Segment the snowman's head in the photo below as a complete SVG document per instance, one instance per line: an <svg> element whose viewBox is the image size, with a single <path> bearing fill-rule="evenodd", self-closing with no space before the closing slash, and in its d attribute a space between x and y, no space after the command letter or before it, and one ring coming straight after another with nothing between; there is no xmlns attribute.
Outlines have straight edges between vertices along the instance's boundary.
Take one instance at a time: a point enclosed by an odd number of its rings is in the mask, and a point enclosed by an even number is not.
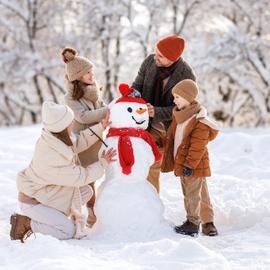
<svg viewBox="0 0 270 270"><path fill-rule="evenodd" d="M134 128L147 129L149 121L149 116L146 103L140 96L140 94L138 91L134 90L125 84L120 84L119 89L123 96L119 98L112 103L110 107L110 115L111 127L116 128Z"/></svg>

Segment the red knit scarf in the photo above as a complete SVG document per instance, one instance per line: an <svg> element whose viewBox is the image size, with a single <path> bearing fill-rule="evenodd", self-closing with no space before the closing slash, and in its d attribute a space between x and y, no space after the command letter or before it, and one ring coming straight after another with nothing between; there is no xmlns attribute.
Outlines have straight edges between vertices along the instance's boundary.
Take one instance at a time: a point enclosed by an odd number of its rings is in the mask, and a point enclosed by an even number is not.
<svg viewBox="0 0 270 270"><path fill-rule="evenodd" d="M134 163L134 157L132 144L130 139L130 135L132 137L137 137L141 138L147 142L151 147L154 155L155 157L155 161L157 161L161 159L161 155L156 144L155 143L150 133L142 129L130 128L110 128L108 132L107 137L119 136L118 147L119 158L120 164L122 168L122 172L127 175L131 173L132 167Z"/></svg>

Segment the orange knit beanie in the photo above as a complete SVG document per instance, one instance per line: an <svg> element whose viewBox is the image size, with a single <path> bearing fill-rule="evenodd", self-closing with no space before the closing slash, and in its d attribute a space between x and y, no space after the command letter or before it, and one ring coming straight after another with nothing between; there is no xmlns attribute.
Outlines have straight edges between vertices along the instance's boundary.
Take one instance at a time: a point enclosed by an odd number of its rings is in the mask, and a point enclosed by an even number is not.
<svg viewBox="0 0 270 270"><path fill-rule="evenodd" d="M164 56L168 59L174 62L178 60L182 54L184 50L185 46L185 41L182 37L175 35L171 35L164 38L157 42L156 46L163 56Z"/></svg>

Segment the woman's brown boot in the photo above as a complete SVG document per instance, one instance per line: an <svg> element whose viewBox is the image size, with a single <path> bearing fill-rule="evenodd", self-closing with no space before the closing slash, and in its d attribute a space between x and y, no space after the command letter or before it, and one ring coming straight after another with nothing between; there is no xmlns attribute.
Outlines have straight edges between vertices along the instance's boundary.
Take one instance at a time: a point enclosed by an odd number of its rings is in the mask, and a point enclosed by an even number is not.
<svg viewBox="0 0 270 270"><path fill-rule="evenodd" d="M11 226L10 235L11 240L20 240L22 243L33 233L30 224L31 220L29 217L18 214L12 214L10 218L10 222Z"/></svg>

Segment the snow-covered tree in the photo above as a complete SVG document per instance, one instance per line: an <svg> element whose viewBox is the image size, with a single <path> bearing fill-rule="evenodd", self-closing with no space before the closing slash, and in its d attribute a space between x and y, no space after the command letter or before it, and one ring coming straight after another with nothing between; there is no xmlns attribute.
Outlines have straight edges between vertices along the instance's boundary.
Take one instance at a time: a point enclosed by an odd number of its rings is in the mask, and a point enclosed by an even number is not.
<svg viewBox="0 0 270 270"><path fill-rule="evenodd" d="M57 32L61 32L61 25L57 30L59 15L62 10L60 5L48 0L26 0L28 1L0 0L1 13L0 22L2 40L1 47L1 70L0 79L2 87L1 92L2 99L1 100L10 119L4 121L10 124L22 124L29 113L30 115L30 122L37 123L42 102L49 96L56 102L59 91L63 93L63 88L52 75L52 71L59 65L54 56L55 37L57 37Z"/></svg>
<svg viewBox="0 0 270 270"><path fill-rule="evenodd" d="M64 64L60 58L60 52L64 47L69 46L76 48L80 54L89 58L95 65L95 75L104 88L104 98L108 103L116 94L117 86L120 81L132 83L140 65L145 57L152 52L158 39L173 33L183 35L186 40L186 48L183 56L196 72L201 92L201 100L215 118L222 121L228 126L261 126L270 124L270 77L269 60L270 35L268 26L270 19L270 2L266 0L225 0L221 2L212 0L160 0L156 1L136 0L101 0L97 1L79 0L65 0L61 1L51 0L0 0L0 69L0 125L39 123L41 103L48 99L60 102L65 91L64 76Z"/></svg>
<svg viewBox="0 0 270 270"><path fill-rule="evenodd" d="M269 101L270 89L270 69L269 65L270 57L269 52L270 44L268 23L270 18L269 10L270 6L270 1L238 1L230 0L215 8L215 14L210 15L211 20L207 22L205 28L208 32L204 32L203 39L201 34L196 38L204 44L201 48L201 52L195 60L196 66L200 73L200 81L204 89L204 94L213 113L216 117L231 126L256 126L270 124L270 105ZM211 90L212 94L208 94Z"/></svg>

